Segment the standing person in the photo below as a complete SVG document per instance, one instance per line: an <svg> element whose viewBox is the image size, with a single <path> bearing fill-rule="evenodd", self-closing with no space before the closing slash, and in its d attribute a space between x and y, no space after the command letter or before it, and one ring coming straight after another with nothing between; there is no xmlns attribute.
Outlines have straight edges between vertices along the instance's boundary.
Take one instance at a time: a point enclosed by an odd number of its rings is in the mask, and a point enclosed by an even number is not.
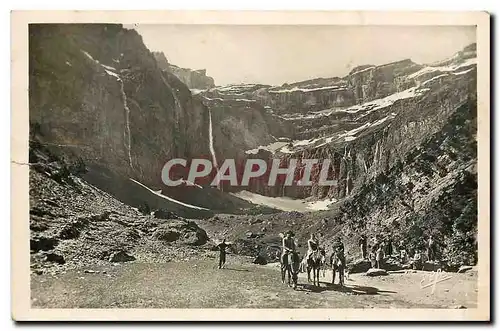
<svg viewBox="0 0 500 331"><path fill-rule="evenodd" d="M219 248L219 269L220 269L224 268L226 261L226 249L229 245L226 243L226 239L224 237L222 241L222 242L216 246Z"/></svg>
<svg viewBox="0 0 500 331"><path fill-rule="evenodd" d="M406 264L407 262L408 254L404 240L400 240L398 247L399 253L400 261L402 264Z"/></svg>
<svg viewBox="0 0 500 331"><path fill-rule="evenodd" d="M413 269L417 270L422 268L422 256L421 249L417 248L415 252L415 254L413 258L412 265Z"/></svg>
<svg viewBox="0 0 500 331"><path fill-rule="evenodd" d="M376 251L376 256L377 268L381 269L382 260L383 256L383 245L379 245Z"/></svg>
<svg viewBox="0 0 500 331"><path fill-rule="evenodd" d="M432 234L431 236L430 234L428 241L427 242L427 256L429 261L434 261L435 259L435 245Z"/></svg>
<svg viewBox="0 0 500 331"><path fill-rule="evenodd" d="M393 251L392 244L392 239L390 235L389 234L386 240L385 252L386 256L392 256Z"/></svg>
<svg viewBox="0 0 500 331"><path fill-rule="evenodd" d="M369 259L371 263L371 268L376 268L376 259L375 246L371 246L370 249Z"/></svg>
<svg viewBox="0 0 500 331"><path fill-rule="evenodd" d="M362 258L362 259L366 259L367 257L367 239L365 235L363 234L362 234L359 239L358 244L360 247Z"/></svg>

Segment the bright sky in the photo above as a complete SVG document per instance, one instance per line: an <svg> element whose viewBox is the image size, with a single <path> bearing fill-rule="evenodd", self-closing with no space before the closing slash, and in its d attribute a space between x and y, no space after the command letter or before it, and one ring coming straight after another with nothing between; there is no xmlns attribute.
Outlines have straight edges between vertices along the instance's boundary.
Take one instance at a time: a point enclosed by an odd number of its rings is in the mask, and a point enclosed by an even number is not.
<svg viewBox="0 0 500 331"><path fill-rule="evenodd" d="M144 43L152 51L163 51L169 62L181 67L196 69L207 69L207 75L213 77L217 85L223 85L235 83L258 83L278 85L320 77L344 76L355 66L366 64L378 65L409 58L418 63L429 63L441 60L451 56L464 47L476 41L475 27L467 26L302 26L261 26L193 25L135 25L136 30L143 36Z"/></svg>

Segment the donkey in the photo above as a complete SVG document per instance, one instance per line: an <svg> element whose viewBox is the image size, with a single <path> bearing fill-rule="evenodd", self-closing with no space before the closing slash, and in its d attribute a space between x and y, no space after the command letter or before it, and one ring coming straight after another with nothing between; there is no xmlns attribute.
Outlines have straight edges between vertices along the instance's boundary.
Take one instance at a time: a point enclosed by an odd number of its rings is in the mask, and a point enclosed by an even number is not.
<svg viewBox="0 0 500 331"><path fill-rule="evenodd" d="M318 286L320 286L319 281L319 279L320 271L324 261L324 256L321 250L319 249L314 251L310 254L310 255L307 261L307 267L308 281L311 281L310 275L311 269L313 272L313 285Z"/></svg>
<svg viewBox="0 0 500 331"><path fill-rule="evenodd" d="M281 261L281 269L282 283L285 284L286 273L288 276L288 286L291 286L291 280L293 284L293 289L297 289L298 276L300 264L300 261L298 253L294 252L293 253L283 254Z"/></svg>

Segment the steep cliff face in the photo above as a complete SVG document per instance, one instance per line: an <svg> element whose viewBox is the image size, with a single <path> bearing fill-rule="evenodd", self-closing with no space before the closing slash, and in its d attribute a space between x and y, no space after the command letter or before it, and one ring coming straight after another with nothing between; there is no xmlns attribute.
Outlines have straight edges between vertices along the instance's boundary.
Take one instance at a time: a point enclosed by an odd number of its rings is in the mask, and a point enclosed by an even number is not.
<svg viewBox="0 0 500 331"><path fill-rule="evenodd" d="M246 151L270 144L277 141L279 137L290 135L292 128L280 118L256 101L242 97L236 98L230 95L217 92L208 97L204 93L196 96L211 110L214 144L215 152L221 157L239 159L246 159Z"/></svg>
<svg viewBox="0 0 500 331"><path fill-rule="evenodd" d="M44 24L30 26L30 63L30 121L40 134L42 142L81 158L90 170L86 175L94 184L104 188L123 199L133 199L138 186L128 179L133 179L149 187L162 188L161 169L167 160L177 157L192 158L209 155L209 111L199 100L193 99L188 88L173 74L160 70L154 57L144 45L137 31L124 29L121 25L81 24L68 25ZM181 190L177 190L178 197L187 195Z"/></svg>
<svg viewBox="0 0 500 331"><path fill-rule="evenodd" d="M169 63L166 57L163 52L153 52L153 55L157 61L158 65L161 70L165 70L173 74L179 79L187 86L191 89L205 89L210 88L216 86L213 78L206 75L206 69L194 70L187 68L182 68L175 65Z"/></svg>

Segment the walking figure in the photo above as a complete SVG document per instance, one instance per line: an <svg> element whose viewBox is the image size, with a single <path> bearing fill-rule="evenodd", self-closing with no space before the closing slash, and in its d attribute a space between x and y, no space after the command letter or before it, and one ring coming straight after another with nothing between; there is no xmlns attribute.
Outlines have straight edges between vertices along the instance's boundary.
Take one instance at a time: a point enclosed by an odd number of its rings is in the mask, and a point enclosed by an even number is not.
<svg viewBox="0 0 500 331"><path fill-rule="evenodd" d="M216 246L219 248L219 269L225 268L224 267L226 262L226 248L230 245L226 243L225 238L224 238L221 243Z"/></svg>

